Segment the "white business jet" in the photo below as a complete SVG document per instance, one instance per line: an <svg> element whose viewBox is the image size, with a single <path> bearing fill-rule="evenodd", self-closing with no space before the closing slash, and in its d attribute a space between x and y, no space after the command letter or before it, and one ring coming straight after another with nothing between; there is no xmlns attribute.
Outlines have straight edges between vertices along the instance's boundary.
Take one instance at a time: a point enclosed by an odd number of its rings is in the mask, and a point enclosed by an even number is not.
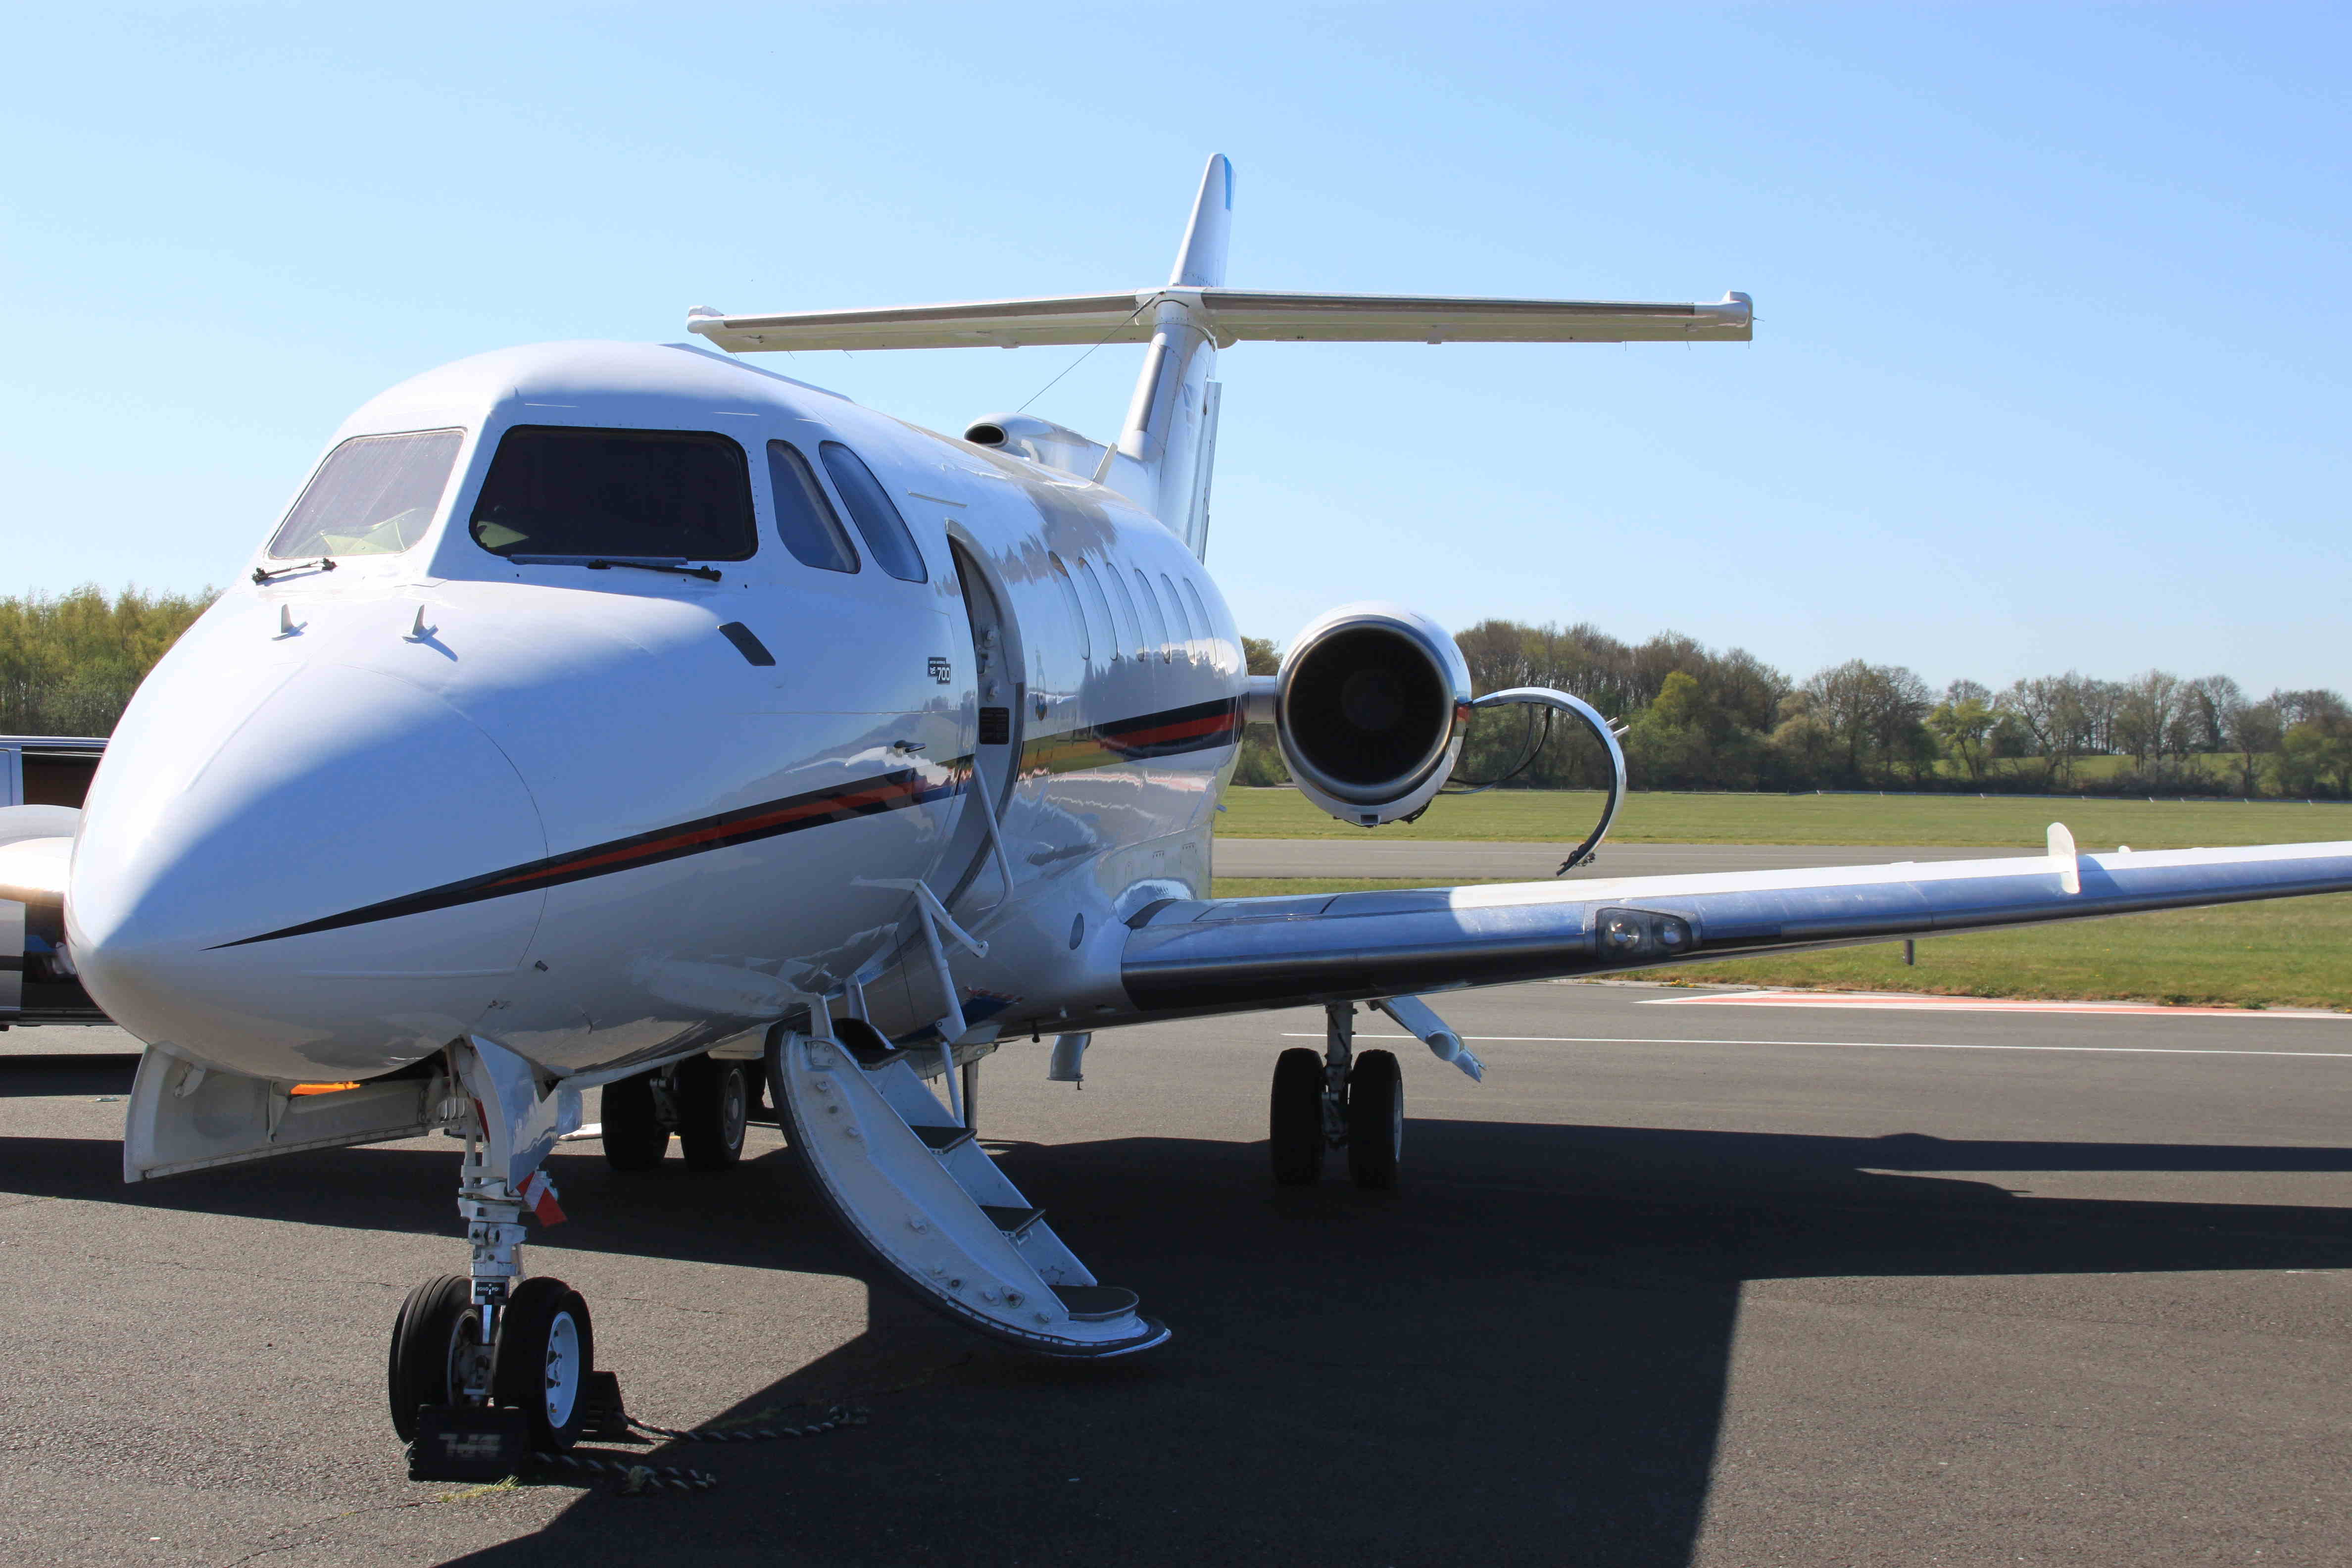
<svg viewBox="0 0 2352 1568"><path fill-rule="evenodd" d="M1276 1062L1269 1141L1277 1180L1312 1183L1333 1151L1363 1186L1395 1183L1403 1108L1396 1058L1350 1045L1356 1005L1370 1003L1475 1078L1481 1067L1420 994L1696 959L2352 888L2352 844L2084 856L2055 828L2046 858L1209 900L1211 824L1245 720L1270 721L1297 787L1331 816L1368 828L1421 814L1449 780L1474 710L1531 703L1591 730L1622 797L1623 765L1607 723L1570 695L1528 689L1474 699L1462 657L1438 626L1385 604L1336 608L1295 637L1277 676L1254 679L1205 558L1219 404L1214 352L1240 342L1738 342L1750 338L1750 300L1664 304L1272 293L1223 285L1233 174L1213 158L1167 285L1101 295L777 315L689 314L698 344L549 343L465 359L393 387L347 419L251 568L153 669L118 728L77 826L52 808L1 826L0 893L28 903L44 962L74 971L110 1016L148 1043L126 1121L126 1180L447 1128L467 1138L458 1186L472 1267L418 1287L395 1325L390 1390L401 1435L510 1419L542 1450L575 1441L587 1419L593 1336L579 1295L520 1266L524 1212L561 1215L541 1163L601 1085L605 1154L624 1169L661 1160L674 1132L696 1165L728 1165L763 1091L818 1189L892 1277L976 1331L1050 1357L1118 1357L1168 1337L1128 1291L1098 1283L972 1138L972 1065L1010 1035L1053 1035L1052 1076L1074 1080L1097 1030L1171 1017L1323 1004L1328 1044ZM729 356L766 351L1146 342L1126 423L1109 445L1034 417L995 416L946 437Z"/></svg>

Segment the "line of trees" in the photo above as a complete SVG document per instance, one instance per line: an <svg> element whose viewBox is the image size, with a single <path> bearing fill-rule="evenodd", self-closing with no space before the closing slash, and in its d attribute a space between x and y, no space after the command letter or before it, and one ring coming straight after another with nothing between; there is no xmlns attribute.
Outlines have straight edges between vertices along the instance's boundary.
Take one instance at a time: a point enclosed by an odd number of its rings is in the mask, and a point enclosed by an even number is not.
<svg viewBox="0 0 2352 1568"><path fill-rule="evenodd" d="M1622 744L1636 787L1696 790L1899 789L2352 798L2352 708L2333 689L2279 690L2256 698L2225 674L2189 679L2157 669L2120 682L2070 673L2016 681L2000 691L1964 679L1937 692L1911 668L1850 659L1798 682L1742 648L1720 652L1675 632L1629 645L1585 623L1565 628L1488 619L1456 637L1478 693L1532 684L1572 691L1625 727ZM1508 711L1475 721L1457 777L1481 781L1507 774L1525 751L1528 720ZM1508 782L1516 787L1580 787L1600 782L1598 747L1562 735ZM1244 782L1280 783L1285 776L1270 733L1254 726L1240 774ZM1254 672L1276 668L1271 643L1245 638Z"/></svg>
<svg viewBox="0 0 2352 1568"><path fill-rule="evenodd" d="M1799 682L1741 648L1720 652L1675 632L1629 645L1585 623L1564 628L1490 618L1457 636L1477 693L1532 685L1572 691L1625 727L1622 743L1637 787L1707 790L1855 788L2352 798L2352 707L2334 689L2276 690L2257 699L2227 675L2188 679L2157 669L2120 682L2068 674L2018 680L2000 691L1963 679L1937 692L1907 668L1850 659ZM123 591L111 596L89 584L64 595L0 596L0 734L108 734L145 671L217 595ZM1511 787L1585 787L1601 782L1598 747L1564 728L1520 771L1530 732L1525 715L1507 710L1475 721L1457 777L1478 782L1508 774ZM1238 775L1243 783L1286 783L1270 730L1251 726ZM1272 674L1278 660L1271 641L1244 638L1251 671Z"/></svg>
<svg viewBox="0 0 2352 1568"><path fill-rule="evenodd" d="M175 639L218 595L209 589L194 594L151 593L130 587L110 597L93 584L60 595L29 595L0 597L0 733L17 735L109 735L141 679Z"/></svg>

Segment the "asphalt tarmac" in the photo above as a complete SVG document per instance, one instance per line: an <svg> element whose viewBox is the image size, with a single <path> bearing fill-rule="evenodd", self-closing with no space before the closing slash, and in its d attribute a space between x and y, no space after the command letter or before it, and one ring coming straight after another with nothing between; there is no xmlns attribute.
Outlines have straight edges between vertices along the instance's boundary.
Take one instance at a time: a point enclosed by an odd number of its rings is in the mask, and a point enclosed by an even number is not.
<svg viewBox="0 0 2352 1568"><path fill-rule="evenodd" d="M1213 874L1224 877L1426 879L1438 883L1478 879L1546 879L1553 877L1575 844L1345 838L1220 838L1213 845ZM1983 858L2035 853L2030 850L1942 847L1864 847L1630 844L1604 844L1595 861L1570 874L1571 878L1641 876Z"/></svg>
<svg viewBox="0 0 2352 1568"><path fill-rule="evenodd" d="M1263 1105L1274 1052L1319 1036L1314 1012L1160 1026L1098 1039L1083 1092L1043 1081L1046 1047L1018 1042L987 1064L979 1121L1008 1169L1105 1280L1134 1287L1176 1337L1154 1355L1104 1368L1037 1364L986 1346L880 1287L818 1210L770 1127L735 1173L612 1175L591 1142L551 1162L572 1218L528 1248L530 1265L583 1289L636 1414L671 1426L853 1398L871 1424L798 1442L651 1451L725 1478L709 1495L628 1499L563 1483L486 1490L407 1482L383 1407L383 1354L394 1309L413 1282L462 1266L450 1140L316 1154L123 1187L117 1142L128 1062L26 1054L111 1044L102 1032L0 1036L1 1556L10 1563L230 1565L355 1563L1313 1564L2342 1563L2352 1552L2352 1019L1839 1011L1669 1001L1693 994L1625 985L1530 984L1443 1000L1491 1070L1481 1086L1398 1041L1409 1096L1404 1191L1275 1190L1266 1177Z"/></svg>

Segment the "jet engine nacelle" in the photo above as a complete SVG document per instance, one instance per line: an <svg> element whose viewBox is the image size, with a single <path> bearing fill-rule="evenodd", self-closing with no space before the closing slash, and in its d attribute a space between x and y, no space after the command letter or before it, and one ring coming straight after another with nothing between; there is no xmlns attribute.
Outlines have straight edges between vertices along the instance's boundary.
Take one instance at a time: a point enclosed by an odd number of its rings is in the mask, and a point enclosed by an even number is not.
<svg viewBox="0 0 2352 1568"><path fill-rule="evenodd" d="M1294 640L1271 684L1271 711L1282 754L1297 788L1324 811L1344 821L1369 827L1415 816L1434 797L1458 762L1470 713L1471 682L1465 662L1451 636L1429 618L1397 605L1369 603L1343 606L1316 619Z"/></svg>

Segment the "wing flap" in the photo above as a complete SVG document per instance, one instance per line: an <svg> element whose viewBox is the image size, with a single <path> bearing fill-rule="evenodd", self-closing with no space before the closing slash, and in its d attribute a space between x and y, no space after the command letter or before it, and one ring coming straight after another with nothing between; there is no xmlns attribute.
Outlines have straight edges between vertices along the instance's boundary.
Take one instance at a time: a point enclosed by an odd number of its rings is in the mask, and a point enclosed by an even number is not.
<svg viewBox="0 0 2352 1568"><path fill-rule="evenodd" d="M2003 858L1913 865L1476 886L1446 889L1163 903L1138 914L1125 949L1121 979L1135 1005L1159 1014L1218 1012L1314 1000L1359 999L1914 936L2352 889L2352 841L2252 848Z"/></svg>

